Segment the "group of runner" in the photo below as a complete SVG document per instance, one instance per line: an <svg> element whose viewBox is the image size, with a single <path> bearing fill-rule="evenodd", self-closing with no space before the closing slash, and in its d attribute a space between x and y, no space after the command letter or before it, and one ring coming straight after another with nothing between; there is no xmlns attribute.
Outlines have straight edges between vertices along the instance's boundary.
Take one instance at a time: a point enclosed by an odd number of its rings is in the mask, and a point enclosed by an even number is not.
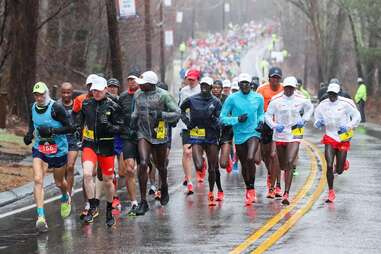
<svg viewBox="0 0 381 254"><path fill-rule="evenodd" d="M245 188L244 205L249 206L256 201L255 179L257 166L263 161L268 171L267 184L267 198L281 197L284 205L291 204L289 195L300 144L304 135L304 127L315 111L310 99L297 90L298 81L293 75L283 79L281 68L273 67L269 71L268 82L257 88L250 74L242 73L236 78L238 90L230 93L230 81L214 80L208 76L201 77L199 70L190 69L185 75L184 86L180 91L178 104L153 71L132 72L128 75L126 90L122 88L118 80L113 78L107 80L100 74L90 74L86 81L87 93L72 99L73 85L64 82L61 86L61 99L56 102L50 98L48 88L44 82L37 82L33 89L35 102L32 106L29 130L24 139L26 145L31 144L34 138L33 152L34 192L37 209L36 227L42 232L48 229L43 206L43 181L47 168L52 169L56 186L61 190L61 216L66 219L71 213L71 198L74 180L74 165L80 149L82 164L85 207L80 217L86 223L92 223L99 214L100 196L104 193L106 201L106 224L110 227L115 224L113 209L120 209L120 201L117 194L117 189L126 185L131 205L129 216L143 215L150 209L147 201L148 179L154 182L156 169L159 174L159 190L149 188L149 194L154 194L163 206L169 202L167 175L168 160L173 128L181 118L179 125L182 130L184 180L182 184L186 186L188 195L193 194L192 169L194 164L197 181L203 182L207 171L209 188L207 199L210 207L224 200L224 193L221 183L220 166L230 172L234 161L240 162ZM325 145L325 156L328 164L327 177L329 188L328 202L333 202L335 198L333 186L334 173L341 174L348 165L346 157L353 131L360 121L360 115L352 100L339 96L340 84L330 83L327 90L327 98L316 107L314 127L325 128L325 134L322 141ZM140 190L140 203L136 199L136 174ZM284 172L284 192L281 188L281 172ZM118 160L118 178L115 172L115 156Z"/></svg>

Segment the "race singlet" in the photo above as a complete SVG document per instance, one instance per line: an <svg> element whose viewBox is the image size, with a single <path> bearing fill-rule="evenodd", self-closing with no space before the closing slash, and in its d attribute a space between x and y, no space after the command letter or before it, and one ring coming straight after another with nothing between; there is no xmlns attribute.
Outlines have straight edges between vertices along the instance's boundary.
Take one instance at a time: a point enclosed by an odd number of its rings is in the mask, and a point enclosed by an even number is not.
<svg viewBox="0 0 381 254"><path fill-rule="evenodd" d="M94 140L94 132L93 130L89 130L86 126L83 130L83 138L89 139L90 140Z"/></svg>
<svg viewBox="0 0 381 254"><path fill-rule="evenodd" d="M346 132L342 132L338 131L339 137L341 142L345 142L350 141L353 136L353 130L349 129L351 130L349 130Z"/></svg>
<svg viewBox="0 0 381 254"><path fill-rule="evenodd" d="M49 155L56 154L58 152L58 148L57 144L55 144L53 140L43 140L45 141L40 141L38 148L38 151L44 154Z"/></svg>
<svg viewBox="0 0 381 254"><path fill-rule="evenodd" d="M206 135L206 130L203 128L194 128L190 130L190 137L194 139L205 139Z"/></svg>
<svg viewBox="0 0 381 254"><path fill-rule="evenodd" d="M167 132L166 128L165 123L162 119L160 122L159 120L158 126L156 128L156 139L163 140L166 138Z"/></svg>
<svg viewBox="0 0 381 254"><path fill-rule="evenodd" d="M291 129L291 132L293 136L294 139L302 139L304 134L304 127L300 128L295 125L295 127L294 125Z"/></svg>

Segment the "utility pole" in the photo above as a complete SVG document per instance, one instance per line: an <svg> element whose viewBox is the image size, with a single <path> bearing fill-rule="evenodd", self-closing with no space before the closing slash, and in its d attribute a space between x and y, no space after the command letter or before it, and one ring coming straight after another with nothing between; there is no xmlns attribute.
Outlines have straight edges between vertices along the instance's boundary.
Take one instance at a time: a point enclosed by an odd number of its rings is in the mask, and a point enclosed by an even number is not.
<svg viewBox="0 0 381 254"><path fill-rule="evenodd" d="M148 70L152 69L152 45L151 30L151 26L150 7L150 0L144 0L145 18L145 33L146 61L146 69Z"/></svg>
<svg viewBox="0 0 381 254"><path fill-rule="evenodd" d="M115 1L105 0L107 12L108 29L109 39L109 43L111 58L111 64L113 77L116 78L123 84L123 77L122 58L120 44L118 24L116 13Z"/></svg>
<svg viewBox="0 0 381 254"><path fill-rule="evenodd" d="M164 82L165 82L165 70L166 72L165 63L165 47L164 28L164 0L161 0L160 7L160 67L161 81Z"/></svg>

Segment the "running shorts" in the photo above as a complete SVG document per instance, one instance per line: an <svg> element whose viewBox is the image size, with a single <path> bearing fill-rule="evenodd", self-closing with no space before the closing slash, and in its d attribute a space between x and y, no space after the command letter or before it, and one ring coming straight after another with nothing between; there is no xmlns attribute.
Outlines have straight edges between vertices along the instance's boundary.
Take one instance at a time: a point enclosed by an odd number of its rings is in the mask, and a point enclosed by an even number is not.
<svg viewBox="0 0 381 254"><path fill-rule="evenodd" d="M89 161L91 161L94 165L98 165L102 172L102 175L111 176L114 174L114 155L110 156L104 156L97 154L96 154L94 150L88 147L84 147L82 153L82 162Z"/></svg>
<svg viewBox="0 0 381 254"><path fill-rule="evenodd" d="M39 151L38 149L32 148L32 157L34 158L38 158L48 164L48 168L60 168L66 165L67 163L67 154L59 157L49 157Z"/></svg>
<svg viewBox="0 0 381 254"><path fill-rule="evenodd" d="M333 149L341 151L349 151L350 149L350 142L348 141L343 142L339 142L335 140L327 135L324 135L322 140L321 143L326 145L330 145Z"/></svg>

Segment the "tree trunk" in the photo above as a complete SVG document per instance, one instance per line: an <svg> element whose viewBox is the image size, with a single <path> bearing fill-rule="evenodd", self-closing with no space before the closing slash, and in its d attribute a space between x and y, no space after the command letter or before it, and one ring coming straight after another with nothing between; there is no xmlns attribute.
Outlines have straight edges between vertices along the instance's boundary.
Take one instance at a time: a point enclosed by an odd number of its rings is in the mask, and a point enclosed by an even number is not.
<svg viewBox="0 0 381 254"><path fill-rule="evenodd" d="M332 52L332 57L330 62L330 66L328 69L328 77L330 78L337 77L338 72L339 68L340 46L342 42L342 37L345 27L346 16L343 8L339 7L339 11L337 17L337 23L336 28L334 32L334 41L332 49L328 50Z"/></svg>
<svg viewBox="0 0 381 254"><path fill-rule="evenodd" d="M26 119L29 114L29 106L32 101L32 86L34 85L36 76L36 54L38 33L37 26L39 11L39 0L11 0L9 4L11 16L11 24L13 28L11 33L12 49L10 79L11 81L8 87L9 95L14 103L13 113Z"/></svg>
<svg viewBox="0 0 381 254"><path fill-rule="evenodd" d="M150 70L151 68L152 70L152 44L151 27L150 8L150 0L144 0L144 4L145 18L144 16L145 24L144 28L145 30L145 40L146 46L145 44L146 50L146 69Z"/></svg>
<svg viewBox="0 0 381 254"><path fill-rule="evenodd" d="M362 68L360 54L359 49L359 45L357 35L355 28L355 26L352 15L349 12L348 17L349 22L351 29L354 46L355 55L356 59L355 58L358 76L360 76L364 78L364 73Z"/></svg>
<svg viewBox="0 0 381 254"><path fill-rule="evenodd" d="M109 44L111 60L111 67L114 78L117 78L123 85L123 74L121 50L119 37L118 20L117 22L115 0L105 0L106 4L107 14L108 27L109 39Z"/></svg>

